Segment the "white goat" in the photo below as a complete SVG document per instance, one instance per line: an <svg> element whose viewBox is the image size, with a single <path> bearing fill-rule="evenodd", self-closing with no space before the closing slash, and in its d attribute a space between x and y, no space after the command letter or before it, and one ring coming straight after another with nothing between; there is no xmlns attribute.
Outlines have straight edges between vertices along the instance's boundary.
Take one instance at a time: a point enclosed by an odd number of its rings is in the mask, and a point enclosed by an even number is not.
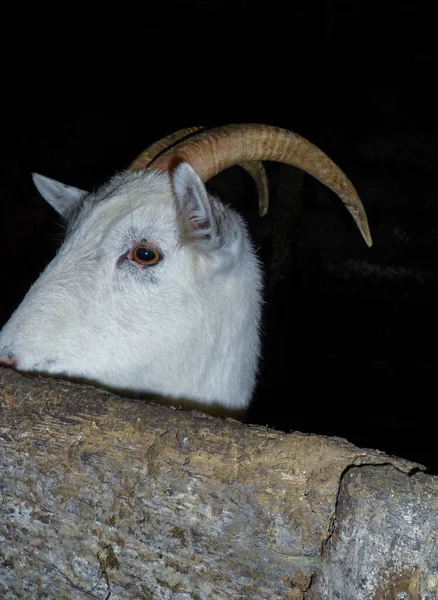
<svg viewBox="0 0 438 600"><path fill-rule="evenodd" d="M367 243L371 243L365 212L351 183L326 155L304 139L288 131L261 125L233 125L207 131L185 130L158 142L136 160L130 171L117 175L96 192L89 193L34 174L35 185L44 197L68 222L66 238L55 258L46 268L0 333L0 363L16 367L20 371L59 374L92 382L132 394L156 393L172 399L177 404L191 402L213 412L239 413L248 407L255 383L260 347L259 332L262 285L260 266L242 219L235 211L207 193L203 182L233 164L242 164L256 179L264 206L267 202L265 174L258 160L275 160L295 165L312 174L338 193L357 222Z"/></svg>

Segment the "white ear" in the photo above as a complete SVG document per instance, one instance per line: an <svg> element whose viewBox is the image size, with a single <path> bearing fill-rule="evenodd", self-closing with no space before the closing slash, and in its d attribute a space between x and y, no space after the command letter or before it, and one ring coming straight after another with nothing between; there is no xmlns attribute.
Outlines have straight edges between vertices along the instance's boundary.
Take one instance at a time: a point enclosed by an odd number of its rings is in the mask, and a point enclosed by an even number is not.
<svg viewBox="0 0 438 600"><path fill-rule="evenodd" d="M185 241L196 245L202 250L207 252L226 247L235 246L234 242L239 235L240 228L229 212L220 201L209 195L201 179L189 164L182 162L175 169L172 174L173 187L178 206L182 229Z"/></svg>
<svg viewBox="0 0 438 600"><path fill-rule="evenodd" d="M55 180L36 173L32 173L32 178L35 185L42 196L52 207L57 212L66 220L70 214L88 192L72 186L67 185Z"/></svg>

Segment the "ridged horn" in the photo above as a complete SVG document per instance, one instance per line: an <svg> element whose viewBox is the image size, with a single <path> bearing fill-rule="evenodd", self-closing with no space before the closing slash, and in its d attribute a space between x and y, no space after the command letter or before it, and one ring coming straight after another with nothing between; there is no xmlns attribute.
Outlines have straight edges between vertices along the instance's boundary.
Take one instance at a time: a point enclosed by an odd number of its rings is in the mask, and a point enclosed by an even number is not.
<svg viewBox="0 0 438 600"><path fill-rule="evenodd" d="M316 178L338 195L354 219L367 245L373 245L365 210L352 183L338 166L323 152L309 141L290 131L276 127L259 124L235 124L222 126L192 135L185 140L168 149L153 163L153 167L162 170L168 170L181 161L187 162L193 167L200 177L205 182L218 173L236 164L264 160L275 161L295 166Z"/></svg>
<svg viewBox="0 0 438 600"><path fill-rule="evenodd" d="M131 172L148 168L166 151L190 138L193 134L198 133L206 128L204 127L190 127L178 131L168 135L152 144L131 163L128 169ZM254 180L257 188L260 216L267 214L269 206L269 191L266 173L262 162L257 161L247 162L238 163L241 167L245 169Z"/></svg>
<svg viewBox="0 0 438 600"><path fill-rule="evenodd" d="M170 134L152 144L135 159L129 166L128 170L132 172L148 168L155 159L166 150L170 149L171 147L197 132L203 131L204 127L189 127Z"/></svg>

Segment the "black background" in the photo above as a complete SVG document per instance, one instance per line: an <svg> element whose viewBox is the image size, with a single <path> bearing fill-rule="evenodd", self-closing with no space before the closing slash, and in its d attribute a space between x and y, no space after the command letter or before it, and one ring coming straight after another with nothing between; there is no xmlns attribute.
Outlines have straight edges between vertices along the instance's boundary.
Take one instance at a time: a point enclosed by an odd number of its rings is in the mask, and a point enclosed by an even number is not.
<svg viewBox="0 0 438 600"><path fill-rule="evenodd" d="M358 445L374 447L421 462L438 472L436 398L438 199L437 93L435 89L438 53L432 15L421 2L360 2L330 0L289 3L209 2L182 2L143 7L119 6L115 13L92 16L84 8L53 16L51 22L33 24L30 13L19 27L16 15L3 25L8 37L4 52L0 197L1 290L0 323L4 323L63 239L57 216L33 188L29 173L36 171L81 188L97 187L156 139L182 127L240 122L261 122L288 128L311 140L333 158L354 182L368 213L375 246L368 250L339 200L310 177L304 178L302 207L293 219L287 276L267 288L264 327L264 356L251 421L284 429L343 436ZM270 271L271 245L249 216L267 275ZM279 169L268 164L271 184L274 216ZM255 204L251 187L240 173L235 176L251 198Z"/></svg>

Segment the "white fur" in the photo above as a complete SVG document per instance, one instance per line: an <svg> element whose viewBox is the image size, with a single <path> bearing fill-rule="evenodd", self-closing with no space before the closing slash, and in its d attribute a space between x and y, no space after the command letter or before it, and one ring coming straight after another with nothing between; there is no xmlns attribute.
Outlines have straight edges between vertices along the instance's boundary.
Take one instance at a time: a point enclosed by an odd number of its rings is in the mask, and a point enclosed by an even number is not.
<svg viewBox="0 0 438 600"><path fill-rule="evenodd" d="M118 175L96 193L90 194L47 179L36 175L38 189L57 211L70 219L66 238L57 255L46 268L0 333L0 355L14 357L18 370L67 375L90 381L118 390L138 394L149 392L171 397L176 405L185 399L231 412L248 407L254 387L260 346L259 335L261 296L260 267L242 220L233 210L207 194L204 185L190 166L183 162L171 176L153 171ZM163 258L156 265L142 268L125 256L135 243L144 240L159 247Z"/></svg>

